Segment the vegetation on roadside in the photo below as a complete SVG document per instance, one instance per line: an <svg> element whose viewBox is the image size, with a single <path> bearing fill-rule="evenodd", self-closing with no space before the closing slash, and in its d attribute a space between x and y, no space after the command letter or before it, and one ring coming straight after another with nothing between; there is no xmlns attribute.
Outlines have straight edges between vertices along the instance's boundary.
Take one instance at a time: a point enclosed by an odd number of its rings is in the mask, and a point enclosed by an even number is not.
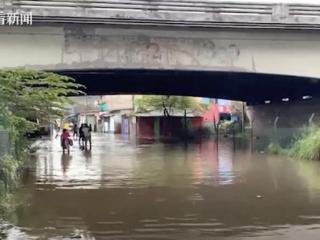
<svg viewBox="0 0 320 240"><path fill-rule="evenodd" d="M27 158L26 151L28 144L26 137L27 133L34 131L41 126L48 125L52 119L62 116L65 109L66 104L71 103L67 96L82 94L81 90L82 86L76 83L71 78L53 73L33 70L17 69L0 70L0 129L8 133L10 141L8 148L10 148L6 155L0 155L0 212L3 217L3 210L10 201L9 195L12 189L17 185L19 177L19 170Z"/></svg>
<svg viewBox="0 0 320 240"><path fill-rule="evenodd" d="M0 126L9 131L11 139L14 141L18 141L23 139L26 133L35 129L42 124L48 124L51 119L62 115L65 109L64 108L69 101L67 96L72 95L81 94L80 85L76 84L73 79L65 76L61 76L57 74L33 70L17 69L15 70L0 70ZM19 145L15 145L16 149Z"/></svg>
<svg viewBox="0 0 320 240"><path fill-rule="evenodd" d="M320 126L316 126L307 127L301 136L296 139L290 150L290 155L293 157L301 159L312 160L320 160Z"/></svg>
<svg viewBox="0 0 320 240"><path fill-rule="evenodd" d="M6 193L9 190L16 185L18 177L18 175L17 173L20 166L19 162L17 161L11 156L5 155L7 156L2 157L0 161L0 192Z"/></svg>
<svg viewBox="0 0 320 240"><path fill-rule="evenodd" d="M219 125L219 131L221 131L221 132L230 134L232 133L236 134L237 133L241 133L241 127L239 123L233 121L229 121L225 120L226 121L221 121L221 123Z"/></svg>
<svg viewBox="0 0 320 240"><path fill-rule="evenodd" d="M271 143L268 148L270 152L274 154L278 154L287 155L297 159L314 160L320 160L320 126L314 125L315 126L306 127L303 132L299 136L295 137L291 144L287 147L286 148L282 147L277 143Z"/></svg>
<svg viewBox="0 0 320 240"><path fill-rule="evenodd" d="M137 113L138 112L145 112L157 110L163 111L165 116L170 116L170 113L174 110L189 110L195 112L200 112L205 111L207 106L204 105L197 101L193 98L192 97L176 96L162 96L151 95L147 96L142 96L135 99L135 104Z"/></svg>
<svg viewBox="0 0 320 240"><path fill-rule="evenodd" d="M268 146L268 151L273 154L276 155L285 155L289 154L289 149L284 148L280 146L280 144L272 142Z"/></svg>
<svg viewBox="0 0 320 240"><path fill-rule="evenodd" d="M22 172L22 165L23 161L18 161L12 156L6 155L0 159L0 221L5 219L13 223L16 222L16 210L21 207L25 205L28 200L29 196L25 193L21 194L18 194L14 191L18 185L20 181L20 176ZM1 237L1 229L0 231L0 239Z"/></svg>

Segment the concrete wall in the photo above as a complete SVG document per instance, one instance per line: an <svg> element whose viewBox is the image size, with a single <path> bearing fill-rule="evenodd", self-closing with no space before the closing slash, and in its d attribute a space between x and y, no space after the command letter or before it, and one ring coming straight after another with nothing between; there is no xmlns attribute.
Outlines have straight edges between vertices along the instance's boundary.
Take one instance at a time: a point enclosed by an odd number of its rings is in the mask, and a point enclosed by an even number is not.
<svg viewBox="0 0 320 240"><path fill-rule="evenodd" d="M318 33L307 32L247 31L233 31L211 30L202 31L188 30L115 29L90 25L61 25L54 27L0 27L0 50L2 57L0 61L0 68L9 67L28 67L40 69L82 69L111 68L145 68L168 69L196 69L242 71L296 75L301 76L320 77L320 64L319 60L320 44L320 37Z"/></svg>
<svg viewBox="0 0 320 240"><path fill-rule="evenodd" d="M303 101L295 102L289 102L281 104L271 104L252 106L248 106L248 114L253 126L253 133L255 138L268 139L274 138L279 141L284 143L288 143L295 135L300 133L303 129L303 127L307 126L313 123L320 123L320 99L311 99Z"/></svg>

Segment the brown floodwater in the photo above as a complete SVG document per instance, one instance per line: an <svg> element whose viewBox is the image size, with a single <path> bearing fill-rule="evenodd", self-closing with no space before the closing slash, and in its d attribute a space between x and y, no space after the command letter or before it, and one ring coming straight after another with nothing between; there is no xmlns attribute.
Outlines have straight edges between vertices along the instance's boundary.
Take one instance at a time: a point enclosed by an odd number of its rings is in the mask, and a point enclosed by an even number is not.
<svg viewBox="0 0 320 240"><path fill-rule="evenodd" d="M180 239L196 239L205 240L209 239L246 240L250 239L267 240L297 239L312 240L319 239L320 231L320 164L316 162L298 161L268 155L264 153L253 153L245 148L239 148L227 139L222 139L218 145L209 140L191 144L135 143L120 136L108 135L94 135L92 152L81 151L75 143L69 156L62 154L58 141L42 143L42 147L34 157L35 165L24 178L24 183L18 193L26 198L24 205L16 212L16 223L17 227L8 232L8 239L98 239L155 239L159 240Z"/></svg>

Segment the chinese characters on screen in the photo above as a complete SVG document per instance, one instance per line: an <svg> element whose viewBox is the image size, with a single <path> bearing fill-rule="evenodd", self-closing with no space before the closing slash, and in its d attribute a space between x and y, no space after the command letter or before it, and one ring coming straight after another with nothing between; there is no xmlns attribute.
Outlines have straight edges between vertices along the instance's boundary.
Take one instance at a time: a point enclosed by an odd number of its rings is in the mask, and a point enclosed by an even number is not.
<svg viewBox="0 0 320 240"><path fill-rule="evenodd" d="M0 26L31 26L32 24L32 12L0 12Z"/></svg>

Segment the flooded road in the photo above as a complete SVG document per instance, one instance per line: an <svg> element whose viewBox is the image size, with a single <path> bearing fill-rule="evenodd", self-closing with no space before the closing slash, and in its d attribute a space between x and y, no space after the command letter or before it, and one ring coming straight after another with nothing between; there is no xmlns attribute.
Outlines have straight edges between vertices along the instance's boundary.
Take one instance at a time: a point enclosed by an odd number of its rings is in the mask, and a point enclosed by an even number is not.
<svg viewBox="0 0 320 240"><path fill-rule="evenodd" d="M297 239L312 240L320 238L320 164L312 162L302 162L261 154L254 154L244 149L234 149L232 141L224 140L218 146L212 141L206 141L193 144L169 144L153 143L137 144L113 135L95 135L93 141L92 152L80 151L76 143L72 150L70 157L62 154L58 141L51 144L45 144L35 158L35 167L25 178L20 193L28 196L24 207L17 212L17 220L18 230L9 235L9 239L144 239L204 239L238 239L242 240L253 239L263 240L276 239Z"/></svg>

